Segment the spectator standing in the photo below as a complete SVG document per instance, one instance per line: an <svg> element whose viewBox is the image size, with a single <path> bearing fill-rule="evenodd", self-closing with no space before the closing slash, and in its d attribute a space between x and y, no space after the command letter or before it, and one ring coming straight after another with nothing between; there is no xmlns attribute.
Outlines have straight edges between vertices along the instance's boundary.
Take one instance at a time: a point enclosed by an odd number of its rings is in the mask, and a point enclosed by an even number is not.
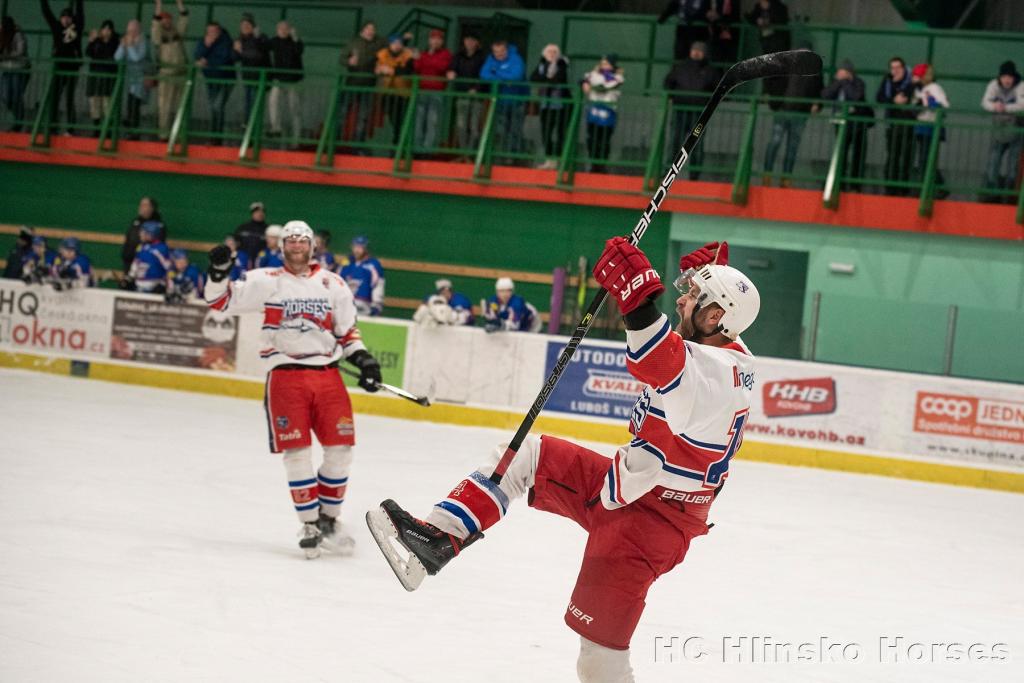
<svg viewBox="0 0 1024 683"><path fill-rule="evenodd" d="M278 225L269 225L264 234L266 245L258 254L255 263L255 268L279 267L284 264L282 251L280 247L280 239L282 230L282 226Z"/></svg>
<svg viewBox="0 0 1024 683"><path fill-rule="evenodd" d="M712 7L711 0L669 0L658 19L658 23L663 23L674 15L678 20L675 37L674 50L674 59L679 60L684 59L688 53L693 42L698 41L705 42L709 37L708 14Z"/></svg>
<svg viewBox="0 0 1024 683"><path fill-rule="evenodd" d="M764 164L764 185L770 185L771 175L774 169L776 155L785 139L785 146L780 187L789 187L802 135L809 117L821 110L820 104L806 100L815 100L820 97L824 86L820 73L812 76L793 76L786 79L783 100L769 99L769 107L774 112L773 119L772 136L766 148ZM805 46L800 49L810 50L810 46Z"/></svg>
<svg viewBox="0 0 1024 683"><path fill-rule="evenodd" d="M313 252L312 258L325 270L332 272L337 272L337 263L334 255L330 250L331 233L327 230L320 230L314 235Z"/></svg>
<svg viewBox="0 0 1024 683"><path fill-rule="evenodd" d="M886 105L885 118L889 123L886 132L887 157L885 171L886 181L908 182L911 162L913 137L913 126L906 123L915 119L916 111L909 107L914 97L914 86L911 75L903 59L899 57L892 57L889 62L889 73L882 81L876 94L876 102ZM887 195L908 195L908 188L888 185L885 189ZM903 107L897 110L893 105Z"/></svg>
<svg viewBox="0 0 1024 683"><path fill-rule="evenodd" d="M429 153L435 151L439 143L441 114L444 103L441 93L447 87L446 74L452 60L451 52L445 47L445 33L438 29L432 29L428 34L428 50L415 57L414 64L414 73L420 77L416 112L414 141L417 148Z"/></svg>
<svg viewBox="0 0 1024 683"><path fill-rule="evenodd" d="M383 107L392 126L392 144L397 145L408 103L409 92L411 85L408 75L413 72L413 54L405 45L405 39L400 34L393 34L388 37L388 46L378 51L375 70L379 78L379 86L384 92L382 96Z"/></svg>
<svg viewBox="0 0 1024 683"><path fill-rule="evenodd" d="M172 303L180 303L202 299L205 282L205 276L195 264L190 263L188 253L183 249L176 249L170 252L172 267L168 274L167 300Z"/></svg>
<svg viewBox="0 0 1024 683"><path fill-rule="evenodd" d="M922 108L915 116L920 123L914 127L914 139L916 176L923 181L932 139L935 133L936 109L940 107L949 109L949 100L943 88L935 80L933 67L928 64L917 64L912 71L912 79L915 85L914 103ZM936 196L943 199L948 195L948 191L944 189L945 181L937 162L935 174L937 187ZM946 135L944 126L939 132L939 143L945 140Z"/></svg>
<svg viewBox="0 0 1024 683"><path fill-rule="evenodd" d="M524 63L516 47L504 40L499 40L492 43L491 54L485 61L481 69L480 79L486 81L499 83L494 123L495 139L495 147L511 154L519 153L522 149L522 138L525 115L525 102L521 97L529 93L528 87L522 84L526 76Z"/></svg>
<svg viewBox="0 0 1024 683"><path fill-rule="evenodd" d="M739 31L737 25L740 21L740 0L711 0L710 7L706 15L709 25L709 41L711 56L714 60L731 64L737 62L739 47Z"/></svg>
<svg viewBox="0 0 1024 683"><path fill-rule="evenodd" d="M788 27L789 21L789 14L788 7L780 0L757 0L754 6L746 16L747 21L757 27L762 55L791 49L791 34ZM786 88L787 79L782 77L764 79L762 87L765 94L775 96L781 96Z"/></svg>
<svg viewBox="0 0 1024 683"><path fill-rule="evenodd" d="M292 133L292 144L297 146L302 130L302 116L298 83L303 79L303 59L304 45L296 30L289 22L283 20L277 23L274 36L269 43L271 61L275 70L271 73L272 85L269 95L270 136L276 137L282 135L281 98L287 99L288 111Z"/></svg>
<svg viewBox="0 0 1024 683"><path fill-rule="evenodd" d="M368 237L360 235L354 238L351 243L351 253L340 262L339 273L353 291L357 311L362 315L379 316L383 312L385 293L385 276L383 267L379 260L370 253Z"/></svg>
<svg viewBox="0 0 1024 683"><path fill-rule="evenodd" d="M1024 102L1024 85L1013 61L1007 61L1000 65L998 76L988 83L980 105L986 110L992 113L992 133L986 177L986 187L993 189L1007 189L1015 187L1017 174L1018 162L1022 145ZM1007 158L1007 172L1004 173L1004 162Z"/></svg>
<svg viewBox="0 0 1024 683"><path fill-rule="evenodd" d="M583 91L587 98L586 115L586 141L592 172L606 172L606 163L610 153L611 141L617 122L617 104L621 94L621 87L624 82L623 70L617 67L617 57L613 53L602 57L596 68L586 74L582 84Z"/></svg>
<svg viewBox="0 0 1024 683"><path fill-rule="evenodd" d="M677 155L687 137L693 128L706 101L706 97L694 93L709 93L713 91L720 77L720 71L708 63L706 43L698 41L691 45L688 59L676 63L664 79L663 86L669 92L673 108L673 118L672 133L669 154L672 159ZM688 166L689 177L692 181L699 179L704 157L703 145L698 143L692 152Z"/></svg>
<svg viewBox="0 0 1024 683"><path fill-rule="evenodd" d="M68 133L76 123L75 100L75 91L82 58L82 34L85 26L84 7L84 0L75 0L74 11L69 7L62 10L59 19L55 17L49 5L49 0L40 0L43 14L52 35L52 55L55 59L54 66L56 70L54 84L51 90L50 111L50 125L55 126L59 120L59 108L62 93L65 99L65 111Z"/></svg>
<svg viewBox="0 0 1024 683"><path fill-rule="evenodd" d="M370 121L373 94L371 90L377 83L376 71L377 55L387 47L385 41L377 36L376 23L369 21L362 26L358 35L354 37L342 53L341 64L348 67L348 74L345 81L346 88L341 95L344 115L341 125L340 138L347 128L346 123L351 126L351 139L357 142L365 142L370 132Z"/></svg>
<svg viewBox="0 0 1024 683"><path fill-rule="evenodd" d="M27 43L24 34L11 16L3 16L0 20L0 101L13 117L13 121L10 130L14 132L20 132L25 123L25 113L24 96L29 77L30 62L27 55Z"/></svg>
<svg viewBox="0 0 1024 683"><path fill-rule="evenodd" d="M454 81L453 90L464 95L455 98L455 143L460 150L475 150L479 144L484 106L484 98L474 96L480 92L480 84L473 81L478 81L486 56L482 50L479 38L468 32L462 39L462 48L453 58L446 75L450 81Z"/></svg>
<svg viewBox="0 0 1024 683"><path fill-rule="evenodd" d="M539 331L542 322L536 308L514 292L515 285L512 279L507 277L501 277L496 280L495 287L495 295L486 300L482 307L485 320L485 329L489 332L502 331L514 331L535 332Z"/></svg>
<svg viewBox="0 0 1024 683"><path fill-rule="evenodd" d="M166 241L166 229L158 209L157 201L149 196L145 196L140 199L137 211L137 215L126 232L121 251L121 257L123 272L127 275L134 260L141 242L140 229L143 223L152 221L159 225L158 236L161 242Z"/></svg>
<svg viewBox="0 0 1024 683"><path fill-rule="evenodd" d="M251 266L252 262L245 251L241 249L238 241L233 233L225 236L223 243L230 249L231 259L231 267L228 274L230 281L236 281L242 279Z"/></svg>
<svg viewBox="0 0 1024 683"><path fill-rule="evenodd" d="M89 59L87 71L86 90L92 123L95 128L94 135L98 136L101 123L108 113L110 108L111 95L113 91L117 72L117 66L114 60L119 47L119 37L111 20L107 19L102 22L101 28L90 32L86 52Z"/></svg>
<svg viewBox="0 0 1024 683"><path fill-rule="evenodd" d="M170 256L166 243L161 239L160 234L163 227L159 221L150 220L142 223L139 228L141 243L129 270L128 279L135 286L131 287L141 292L165 294L167 289L166 283L167 275L171 267Z"/></svg>
<svg viewBox="0 0 1024 683"><path fill-rule="evenodd" d="M24 264L31 258L34 233L32 229L27 226L21 226L14 246L8 253L3 273L3 279L21 279L24 271Z"/></svg>
<svg viewBox="0 0 1024 683"><path fill-rule="evenodd" d="M848 59L841 62L833 80L821 93L821 98L833 101L832 112L833 118L837 123L842 116L847 116L844 149L844 168L840 169L841 177L852 180L843 183L843 190L861 191L861 180L864 176L864 161L866 154L867 129L873 125L874 110L866 104L865 95L866 87L864 81L856 75L854 63ZM848 105L844 114L844 103L853 103Z"/></svg>
<svg viewBox="0 0 1024 683"><path fill-rule="evenodd" d="M212 140L213 145L223 144L220 135L224 131L226 103L233 86L234 73L231 67L234 62L231 36L216 22L209 22L206 27L203 38L197 42L193 55L197 66L201 67L206 81L207 96L211 122L211 132L219 136Z"/></svg>
<svg viewBox="0 0 1024 683"><path fill-rule="evenodd" d="M175 21L170 13L163 10L162 0L156 0L150 35L156 59L159 63L157 91L159 140L166 140L169 136L171 123L178 109L183 92L187 59L184 42L189 20L189 12L184 5L183 0L176 0L178 15Z"/></svg>
<svg viewBox="0 0 1024 683"><path fill-rule="evenodd" d="M541 85L537 94L542 98L540 102L540 111L542 142L546 159L539 167L543 169L556 169L564 146L571 95L568 86L568 59L562 56L558 45L550 44L543 49L539 64L530 77L530 81Z"/></svg>
<svg viewBox="0 0 1024 683"><path fill-rule="evenodd" d="M256 97L260 75L259 69L264 69L271 66L269 39L259 31L253 14L247 12L242 14L239 36L233 43L233 51L234 59L244 67L241 72L244 92L245 114L245 125L247 125Z"/></svg>
<svg viewBox="0 0 1024 683"><path fill-rule="evenodd" d="M248 264L255 263L258 253L267 246L264 239L268 225L266 218L266 212L264 203L260 201L254 201L249 206L250 220L237 226L234 232L234 237L237 242L239 250L245 252Z"/></svg>
<svg viewBox="0 0 1024 683"><path fill-rule="evenodd" d="M35 235L32 240L31 250L23 264L22 279L28 284L41 284L49 278L57 254L49 248L46 238L40 235Z"/></svg>
<svg viewBox="0 0 1024 683"><path fill-rule="evenodd" d="M115 54L116 60L125 62L125 87L127 95L127 109L124 126L131 131L138 131L141 119L141 107L148 101L149 93L145 83L146 74L151 64L151 53L149 43L144 35L139 21L133 19L128 22L123 39ZM130 135L137 138L137 132Z"/></svg>
<svg viewBox="0 0 1024 683"><path fill-rule="evenodd" d="M473 325L474 321L471 302L465 295L454 292L451 280L443 278L435 281L435 293L424 298L424 302L420 305L414 314L413 319L416 323L424 326Z"/></svg>
<svg viewBox="0 0 1024 683"><path fill-rule="evenodd" d="M54 260L51 269L51 275L54 288L59 291L75 288L84 288L93 286L94 282L89 258L81 252L80 241L75 236L63 239L59 247L58 254Z"/></svg>

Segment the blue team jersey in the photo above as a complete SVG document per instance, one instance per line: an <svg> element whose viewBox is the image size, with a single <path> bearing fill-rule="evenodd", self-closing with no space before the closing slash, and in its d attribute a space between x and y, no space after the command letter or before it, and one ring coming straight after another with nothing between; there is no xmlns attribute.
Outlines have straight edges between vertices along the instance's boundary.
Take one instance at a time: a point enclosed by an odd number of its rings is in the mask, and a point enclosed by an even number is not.
<svg viewBox="0 0 1024 683"><path fill-rule="evenodd" d="M249 258L246 252L240 250L236 252L232 268L229 274L229 278L231 281L235 281L239 279L250 269L249 262Z"/></svg>
<svg viewBox="0 0 1024 683"><path fill-rule="evenodd" d="M51 272L53 277L60 280L70 280L75 281L82 286L90 286L93 284L90 260L83 254L76 254L75 258L69 261L65 261L60 255L55 258L51 267Z"/></svg>
<svg viewBox="0 0 1024 683"><path fill-rule="evenodd" d="M474 325L474 317L472 313L472 303L466 296L460 293L453 292L451 297L448 303L451 308L460 313L465 311L465 319L463 324L470 325Z"/></svg>
<svg viewBox="0 0 1024 683"><path fill-rule="evenodd" d="M384 270L379 260L373 256L369 256L357 262L351 253L343 259L339 273L344 280L348 283L356 299L365 302L373 302L374 289L380 281L384 280Z"/></svg>
<svg viewBox="0 0 1024 683"><path fill-rule="evenodd" d="M486 301L485 318L490 321L501 321L503 328L509 330L530 331L534 324L535 311L525 301L521 296L513 294L507 303L502 305L495 294Z"/></svg>
<svg viewBox="0 0 1024 683"><path fill-rule="evenodd" d="M167 275L172 266L167 245L162 242L152 242L140 245L130 269L131 276L135 281L138 290L148 292L165 283Z"/></svg>
<svg viewBox="0 0 1024 683"><path fill-rule="evenodd" d="M174 290L184 295L195 292L198 297L202 299L205 280L203 274L195 264L189 264L182 273L175 270L171 271L170 276L174 286Z"/></svg>
<svg viewBox="0 0 1024 683"><path fill-rule="evenodd" d="M314 261L320 264L321 268L333 272L337 272L337 267L334 255L329 251L325 251L319 254L314 254Z"/></svg>
<svg viewBox="0 0 1024 683"><path fill-rule="evenodd" d="M257 254L255 268L278 267L284 266L283 254L280 249L271 250L267 249L263 249Z"/></svg>
<svg viewBox="0 0 1024 683"><path fill-rule="evenodd" d="M49 249L46 249L42 258L32 250L29 251L23 262L23 273L30 274L35 271L41 266L47 269L51 269L57 257L57 253Z"/></svg>

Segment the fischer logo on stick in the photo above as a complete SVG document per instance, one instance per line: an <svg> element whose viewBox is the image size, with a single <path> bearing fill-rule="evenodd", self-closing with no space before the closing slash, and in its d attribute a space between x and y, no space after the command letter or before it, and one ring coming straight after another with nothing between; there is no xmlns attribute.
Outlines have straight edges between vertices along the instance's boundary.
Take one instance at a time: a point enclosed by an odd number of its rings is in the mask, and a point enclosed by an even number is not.
<svg viewBox="0 0 1024 683"><path fill-rule="evenodd" d="M836 393L835 380L830 377L770 381L764 385L762 397L764 414L768 417L781 417L799 415L835 413L836 407Z"/></svg>

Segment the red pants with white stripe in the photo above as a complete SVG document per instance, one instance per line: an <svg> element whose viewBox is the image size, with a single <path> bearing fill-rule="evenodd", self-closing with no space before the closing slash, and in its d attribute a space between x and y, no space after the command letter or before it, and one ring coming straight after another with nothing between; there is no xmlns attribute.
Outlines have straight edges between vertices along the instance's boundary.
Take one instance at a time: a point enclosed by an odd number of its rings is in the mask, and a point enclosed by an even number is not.
<svg viewBox="0 0 1024 683"><path fill-rule="evenodd" d="M264 404L267 416L271 452L278 453L285 450L311 446L311 434L314 433L322 446L355 445L355 432L351 402L337 367L315 366L298 368L294 367L273 368L267 375Z"/></svg>

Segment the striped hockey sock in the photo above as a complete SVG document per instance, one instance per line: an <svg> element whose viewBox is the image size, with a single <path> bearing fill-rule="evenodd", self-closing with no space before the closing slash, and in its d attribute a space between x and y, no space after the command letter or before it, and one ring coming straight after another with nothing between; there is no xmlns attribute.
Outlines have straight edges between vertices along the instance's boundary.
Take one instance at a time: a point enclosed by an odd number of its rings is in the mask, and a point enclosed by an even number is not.
<svg viewBox="0 0 1024 683"><path fill-rule="evenodd" d="M317 496L317 479L304 479L302 480L292 480L288 482L291 495L296 511L302 522L316 521L319 515L320 503Z"/></svg>
<svg viewBox="0 0 1024 683"><path fill-rule="evenodd" d="M322 470L318 473L318 498L321 509L327 516L337 518L340 514L341 506L344 500L348 479L348 477L336 478L325 476Z"/></svg>
<svg viewBox="0 0 1024 683"><path fill-rule="evenodd" d="M509 500L505 492L480 472L474 472L455 487L445 499L435 505L426 521L465 540L468 535L482 531L494 525L504 516L508 508Z"/></svg>

